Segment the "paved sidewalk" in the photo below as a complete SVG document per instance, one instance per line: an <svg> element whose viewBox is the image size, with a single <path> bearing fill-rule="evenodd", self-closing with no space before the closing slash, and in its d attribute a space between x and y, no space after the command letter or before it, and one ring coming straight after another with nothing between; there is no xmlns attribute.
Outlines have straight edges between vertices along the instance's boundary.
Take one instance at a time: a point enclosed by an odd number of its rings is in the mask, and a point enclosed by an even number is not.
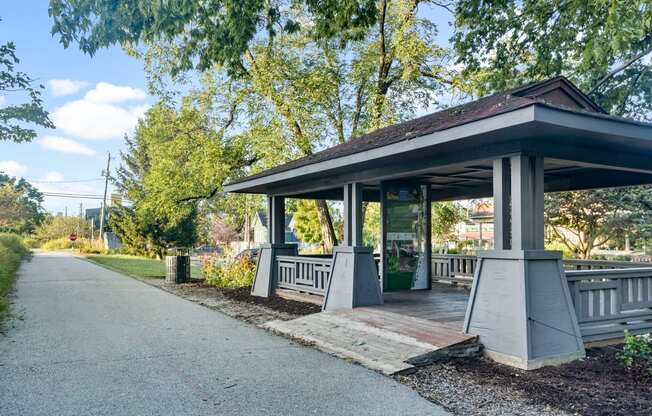
<svg viewBox="0 0 652 416"><path fill-rule="evenodd" d="M0 336L0 415L305 415L447 415L445 411L423 399L410 389L381 375L309 348L304 347L127 277L63 253L37 253L30 263L23 264L17 286L15 311L24 315L6 337Z"/></svg>

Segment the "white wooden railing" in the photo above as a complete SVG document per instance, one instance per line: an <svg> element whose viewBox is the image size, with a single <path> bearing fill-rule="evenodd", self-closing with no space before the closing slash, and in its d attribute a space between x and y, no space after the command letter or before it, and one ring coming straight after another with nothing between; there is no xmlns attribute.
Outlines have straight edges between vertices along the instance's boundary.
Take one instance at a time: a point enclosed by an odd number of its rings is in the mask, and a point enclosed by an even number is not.
<svg viewBox="0 0 652 416"><path fill-rule="evenodd" d="M633 333L643 333L652 331L652 267L642 268L614 269L567 271L566 276L582 336L585 341L594 341L622 337L625 329Z"/></svg>
<svg viewBox="0 0 652 416"><path fill-rule="evenodd" d="M330 271L332 260L330 257L282 256L277 256L276 261L277 267L278 287L282 289L288 289L300 292L323 296L327 287L330 276Z"/></svg>

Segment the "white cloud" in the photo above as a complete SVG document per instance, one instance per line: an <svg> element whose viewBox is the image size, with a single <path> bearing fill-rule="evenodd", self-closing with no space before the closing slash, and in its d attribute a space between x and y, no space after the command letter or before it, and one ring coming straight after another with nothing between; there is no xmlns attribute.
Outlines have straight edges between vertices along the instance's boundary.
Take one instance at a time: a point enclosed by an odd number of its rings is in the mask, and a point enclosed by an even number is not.
<svg viewBox="0 0 652 416"><path fill-rule="evenodd" d="M65 79L53 79L48 81L48 86L54 96L61 96L70 95L75 93L88 86L90 84L86 81L75 80Z"/></svg>
<svg viewBox="0 0 652 416"><path fill-rule="evenodd" d="M6 97L4 96L0 96L0 108L4 107L6 102Z"/></svg>
<svg viewBox="0 0 652 416"><path fill-rule="evenodd" d="M146 99L147 95L143 90L126 86L117 86L109 83L101 82L97 84L95 88L86 93L84 99L90 101L97 103L118 103L126 101L141 101Z"/></svg>
<svg viewBox="0 0 652 416"><path fill-rule="evenodd" d="M61 183L60 182L65 181L65 175L58 171L50 171L38 180L34 181L34 185L42 192L59 193L90 194L99 193L98 186L102 187L100 181L95 187L86 183L75 182Z"/></svg>
<svg viewBox="0 0 652 416"><path fill-rule="evenodd" d="M104 83L100 83L92 90L87 93L82 99L69 102L58 108L52 114L52 119L57 128L67 134L78 138L96 140L118 138L129 132L136 126L138 119L142 116L149 106L147 104L128 106L119 106L114 103L130 100L142 100L146 98L144 91L128 87L119 87Z"/></svg>
<svg viewBox="0 0 652 416"><path fill-rule="evenodd" d="M39 144L45 149L53 150L59 152L72 154L87 155L91 156L97 154L94 150L83 144L66 138L55 136L46 136L39 140Z"/></svg>
<svg viewBox="0 0 652 416"><path fill-rule="evenodd" d="M20 177L24 175L28 171L28 167L16 161L12 160L7 160L3 161L0 161L0 172L4 172L6 174L10 176Z"/></svg>

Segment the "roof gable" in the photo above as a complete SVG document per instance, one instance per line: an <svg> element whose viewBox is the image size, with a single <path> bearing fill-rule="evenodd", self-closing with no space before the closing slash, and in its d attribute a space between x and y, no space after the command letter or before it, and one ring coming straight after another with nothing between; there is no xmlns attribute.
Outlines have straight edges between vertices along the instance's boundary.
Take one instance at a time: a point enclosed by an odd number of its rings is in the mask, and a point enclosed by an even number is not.
<svg viewBox="0 0 652 416"><path fill-rule="evenodd" d="M598 113L607 113L585 94L572 84L569 80L562 76L559 76L548 80L527 85L509 92L513 95L528 98L558 106Z"/></svg>

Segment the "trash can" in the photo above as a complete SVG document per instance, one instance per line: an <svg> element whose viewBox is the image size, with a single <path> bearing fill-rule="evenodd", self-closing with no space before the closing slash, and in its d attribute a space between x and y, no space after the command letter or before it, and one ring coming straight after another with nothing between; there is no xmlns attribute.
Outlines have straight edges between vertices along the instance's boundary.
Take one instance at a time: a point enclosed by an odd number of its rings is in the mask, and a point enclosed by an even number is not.
<svg viewBox="0 0 652 416"><path fill-rule="evenodd" d="M190 257L186 250L185 254L182 250L176 249L174 255L166 255L166 283L176 284L185 283L190 281L191 271Z"/></svg>

